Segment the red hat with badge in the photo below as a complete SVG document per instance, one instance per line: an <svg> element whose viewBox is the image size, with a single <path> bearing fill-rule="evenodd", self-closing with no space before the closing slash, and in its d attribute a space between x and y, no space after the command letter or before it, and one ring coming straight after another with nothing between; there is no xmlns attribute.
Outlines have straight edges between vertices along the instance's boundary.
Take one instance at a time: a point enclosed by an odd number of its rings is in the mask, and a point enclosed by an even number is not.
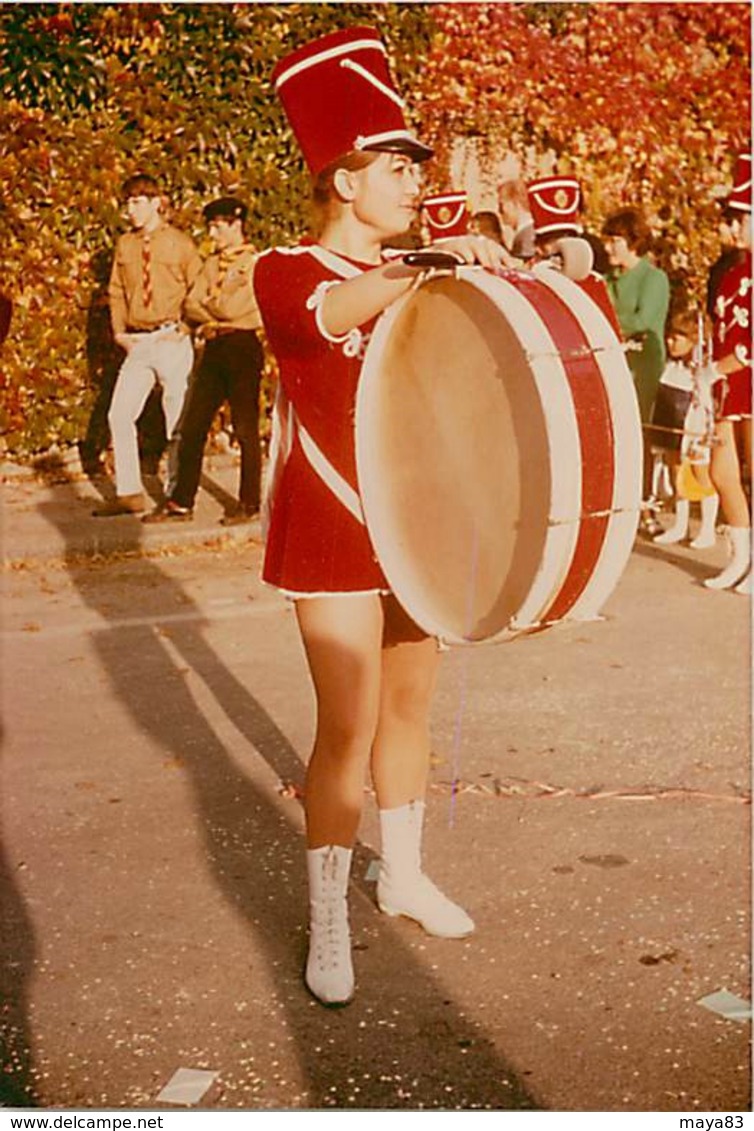
<svg viewBox="0 0 754 1131"><path fill-rule="evenodd" d="M414 137L408 128L404 116L404 104L393 84L389 69L386 48L376 29L358 26L334 32L305 45L278 62L273 72L273 82L313 177L346 153L360 150L404 153L416 162L428 159L433 151Z"/></svg>
<svg viewBox="0 0 754 1131"><path fill-rule="evenodd" d="M446 238L467 235L468 227L467 195L464 191L456 193L447 193L425 197L422 203L422 209L431 235L435 238Z"/></svg>
<svg viewBox="0 0 754 1131"><path fill-rule="evenodd" d="M737 158L734 170L732 191L725 201L725 207L752 213L752 158L750 154L741 154Z"/></svg>
<svg viewBox="0 0 754 1131"><path fill-rule="evenodd" d="M561 176L550 176L527 183L528 198L536 235L541 236L557 231L562 233L579 234L583 230L578 218L581 201L581 191L578 181L573 178Z"/></svg>

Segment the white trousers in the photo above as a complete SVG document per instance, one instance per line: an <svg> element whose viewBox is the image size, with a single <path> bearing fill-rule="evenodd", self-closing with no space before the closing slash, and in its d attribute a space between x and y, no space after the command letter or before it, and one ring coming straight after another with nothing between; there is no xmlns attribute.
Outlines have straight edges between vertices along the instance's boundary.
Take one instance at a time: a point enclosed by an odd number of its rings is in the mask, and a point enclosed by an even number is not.
<svg viewBox="0 0 754 1131"><path fill-rule="evenodd" d="M189 336L167 337L164 330L139 337L123 363L118 375L108 415L114 451L116 490L119 496L137 494L143 490L139 460L136 424L156 380L162 388L162 406L165 417L167 437L171 438L181 413L193 362L193 347Z"/></svg>

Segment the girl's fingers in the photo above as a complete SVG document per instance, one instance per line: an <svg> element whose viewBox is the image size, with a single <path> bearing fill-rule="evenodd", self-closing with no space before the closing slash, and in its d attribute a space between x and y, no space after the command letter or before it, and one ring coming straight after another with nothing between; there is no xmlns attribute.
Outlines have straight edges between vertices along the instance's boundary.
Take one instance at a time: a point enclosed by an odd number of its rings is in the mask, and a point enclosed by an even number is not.
<svg viewBox="0 0 754 1131"><path fill-rule="evenodd" d="M477 264L492 270L508 265L508 255L503 247L487 237L470 235L441 241L433 246L458 256L461 261L468 265Z"/></svg>

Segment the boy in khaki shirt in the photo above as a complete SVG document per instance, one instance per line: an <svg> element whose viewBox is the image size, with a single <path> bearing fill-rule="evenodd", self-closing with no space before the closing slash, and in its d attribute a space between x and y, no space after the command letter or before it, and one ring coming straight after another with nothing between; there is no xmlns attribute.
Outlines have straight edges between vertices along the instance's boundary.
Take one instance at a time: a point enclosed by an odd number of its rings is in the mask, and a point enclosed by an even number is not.
<svg viewBox="0 0 754 1131"><path fill-rule="evenodd" d="M192 519L194 502L199 485L204 447L215 413L224 401L229 402L234 434L239 443L241 456L239 498L237 506L220 520L223 525L247 522L258 515L260 503L261 458L258 428L259 392L263 353L256 331L262 326L252 287L251 276L257 256L254 248L245 242L244 227L247 207L234 197L223 197L205 206L204 213L216 251L204 264L188 296L185 308L187 318L198 324L197 341L204 343L204 352L191 388L179 431L176 482L162 506L144 518L145 522L184 521Z"/></svg>
<svg viewBox="0 0 754 1131"><path fill-rule="evenodd" d="M190 335L182 320L185 299L201 267L201 258L191 238L166 222L162 214L163 202L155 179L139 173L126 181L122 189L132 230L118 239L109 287L110 311L115 340L126 352L113 393L108 419L113 442L117 499L93 511L98 518L138 513L146 508L140 468L136 424L156 380L161 385L167 435L171 439L181 412L194 357Z"/></svg>

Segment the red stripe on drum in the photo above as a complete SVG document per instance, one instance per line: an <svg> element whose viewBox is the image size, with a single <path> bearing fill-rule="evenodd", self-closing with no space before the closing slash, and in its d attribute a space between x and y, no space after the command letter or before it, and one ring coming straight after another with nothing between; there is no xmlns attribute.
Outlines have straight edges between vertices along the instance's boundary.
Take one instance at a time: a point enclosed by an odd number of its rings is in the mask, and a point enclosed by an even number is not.
<svg viewBox="0 0 754 1131"><path fill-rule="evenodd" d="M591 344L575 314L558 295L537 285L535 280L522 280L518 287L535 304L559 351L574 404L582 458L582 512L573 557L562 585L542 617L544 623L563 619L583 593L598 563L605 541L613 499L615 476L614 439L610 407L601 371L595 359Z"/></svg>

